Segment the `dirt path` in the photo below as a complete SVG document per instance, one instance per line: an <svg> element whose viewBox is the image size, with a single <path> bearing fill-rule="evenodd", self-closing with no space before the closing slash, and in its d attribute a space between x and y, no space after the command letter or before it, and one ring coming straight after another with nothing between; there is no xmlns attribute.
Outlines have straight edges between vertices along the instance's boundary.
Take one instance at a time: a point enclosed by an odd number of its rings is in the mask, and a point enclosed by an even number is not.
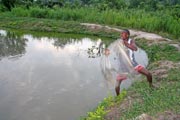
<svg viewBox="0 0 180 120"><path fill-rule="evenodd" d="M179 50L180 50L180 43L174 41L170 39L162 37L162 36L152 33L151 33L140 31L129 29L129 30L131 34L132 37L133 35L134 39L141 38L143 38L150 41L150 43L166 43L170 44L175 47ZM85 23L81 23L81 25L85 26L89 29L94 30L102 30L109 31L120 32L123 30L121 29L115 28L107 26L105 26L97 24Z"/></svg>
<svg viewBox="0 0 180 120"><path fill-rule="evenodd" d="M141 31L137 31L135 30L129 29L131 34L131 36L135 36L135 38L144 38L150 40L161 40L172 41L170 39L164 38L162 36L152 33L145 32ZM94 29L102 29L114 31L119 32L123 31L121 30L123 29L114 28L107 26L105 26L97 24L86 23L82 23L80 24L89 27L87 28Z"/></svg>

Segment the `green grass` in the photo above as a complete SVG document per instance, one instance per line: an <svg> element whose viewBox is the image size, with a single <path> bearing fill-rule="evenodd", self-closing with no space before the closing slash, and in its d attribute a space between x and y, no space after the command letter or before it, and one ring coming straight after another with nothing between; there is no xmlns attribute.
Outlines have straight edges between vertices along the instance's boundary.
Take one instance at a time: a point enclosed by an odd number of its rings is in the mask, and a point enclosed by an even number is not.
<svg viewBox="0 0 180 120"><path fill-rule="evenodd" d="M180 115L180 75L178 71L180 70L180 69L176 69L169 71L169 77L160 82L160 88L159 88L155 90L151 90L148 86L146 80L145 80L142 82L137 82L129 89L133 91L134 91L139 94L140 94L140 98L142 99L142 102L135 102L132 107L125 111L124 112L121 117L122 120L132 119L135 118L143 113L150 114L148 115L154 116L158 114L156 113L161 113L167 110L170 110L176 113L176 114L179 113Z"/></svg>
<svg viewBox="0 0 180 120"><path fill-rule="evenodd" d="M82 34L105 37L113 38L117 38L119 33L118 32L114 32L112 31L106 32L102 29L103 30L94 31L89 29L84 26L80 25L80 23L75 21L68 21L58 20L38 18L20 17L12 17L4 15L3 15L1 16L0 17L0 27L3 28L7 28L21 30L35 31L42 32L50 32L61 33Z"/></svg>
<svg viewBox="0 0 180 120"><path fill-rule="evenodd" d="M148 55L149 61L151 63L156 62L154 61L164 60L168 60L176 62L180 61L180 52L173 46L167 44L161 43L163 44L154 44L150 46L147 45L146 40L142 39L141 39L137 40L137 42L138 46L146 51Z"/></svg>
<svg viewBox="0 0 180 120"><path fill-rule="evenodd" d="M16 16L17 17L25 17L42 18L59 20L70 21L86 22L103 24L110 25L121 26L131 28L140 29L149 32L153 32L160 33L166 36L168 32L168 36L178 39L180 38L180 19L173 14L175 10L169 10L169 9L161 11L154 11L152 12L143 10L135 9L126 9L114 10L110 9L103 11L98 10L100 9L92 8L87 8L85 7L69 9L71 8L61 8L51 9L47 8L31 7L29 10L22 7L17 7L12 10L12 12L8 12L2 13L12 17ZM178 8L176 11L179 10Z"/></svg>
<svg viewBox="0 0 180 120"><path fill-rule="evenodd" d="M143 81L139 82L140 81L135 82L128 90L127 92L129 93L133 90L134 94L138 94L141 101L138 100L140 99L136 99L132 106L122 113L121 120L134 119L138 116L144 113L148 114L152 116L156 116L159 113L163 113L163 112L168 110L172 111L177 114L180 114L180 73L179 75L180 68L174 68L168 71L168 77L165 78L160 80L156 80L156 76L154 76L153 84L157 84L156 83L160 84L159 87L153 90L152 89L148 87L148 84L144 78ZM179 62L180 60L180 52L175 48L167 44L157 44L149 46L147 46L146 42L142 42L145 40L138 40L138 45L142 46L141 47L147 51L148 55L149 55L151 68L155 68L158 66L151 66L154 64L151 64L161 60L169 60L175 62Z"/></svg>
<svg viewBox="0 0 180 120"><path fill-rule="evenodd" d="M13 33L19 36L21 36L25 34L29 34L33 35L33 37L37 38L41 38L42 36L50 38L57 38L66 39L66 42L68 42L68 40L73 39L79 39L77 40L87 37L93 39L91 40L96 40L101 39L105 41L110 41L114 40L112 38L95 36L85 34L81 34L65 33L49 32L34 31L24 30L20 30L8 28L3 28L3 30L10 31L12 32L10 33Z"/></svg>
<svg viewBox="0 0 180 120"><path fill-rule="evenodd" d="M86 117L84 118L80 118L83 120L104 120L104 118L108 111L107 112L107 108L113 106L116 101L116 104L120 103L126 95L127 94L126 91L122 91L120 95L116 97L114 97L111 95L110 95L106 98L103 99L97 107L96 109L90 112L88 112Z"/></svg>

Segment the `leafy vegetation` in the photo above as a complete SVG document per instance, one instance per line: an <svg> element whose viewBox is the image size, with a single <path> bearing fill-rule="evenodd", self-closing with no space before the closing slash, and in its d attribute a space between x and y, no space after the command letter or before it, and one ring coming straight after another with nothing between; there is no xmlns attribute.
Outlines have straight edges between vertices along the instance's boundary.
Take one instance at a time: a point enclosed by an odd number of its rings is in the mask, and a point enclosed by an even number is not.
<svg viewBox="0 0 180 120"><path fill-rule="evenodd" d="M130 0L132 1L126 0L1 0L1 1L8 9L11 4L20 5L24 5L28 6L37 5L43 7L43 6L51 8L55 6L64 7L85 7L83 6L93 7L91 6L98 8L102 10L106 9L110 9L131 8L141 8L149 10L153 10L162 9L171 6L175 6L180 4L180 0Z"/></svg>
<svg viewBox="0 0 180 120"><path fill-rule="evenodd" d="M143 29L150 32L165 32L169 33L173 35L177 38L179 37L180 28L180 24L179 19L175 19L171 14L169 11L149 12L147 12L143 10L133 10L135 9L127 10L111 10L99 11L98 9L86 8L76 8L72 9L66 8L53 9L45 8L34 7L27 10L28 9L18 8L14 8L11 13L11 14L16 16L19 17L29 17L42 18L55 19L69 21L89 22L96 23L113 25L120 26L135 28L139 29Z"/></svg>
<svg viewBox="0 0 180 120"><path fill-rule="evenodd" d="M108 111L107 112L106 108L114 105L114 102L119 103L121 102L126 95L127 94L126 91L122 91L120 95L116 97L114 97L111 95L110 95L106 98L104 98L104 99L98 106L94 111L90 112L87 113L87 117L86 118L82 118L82 120L104 120L104 116L106 115Z"/></svg>

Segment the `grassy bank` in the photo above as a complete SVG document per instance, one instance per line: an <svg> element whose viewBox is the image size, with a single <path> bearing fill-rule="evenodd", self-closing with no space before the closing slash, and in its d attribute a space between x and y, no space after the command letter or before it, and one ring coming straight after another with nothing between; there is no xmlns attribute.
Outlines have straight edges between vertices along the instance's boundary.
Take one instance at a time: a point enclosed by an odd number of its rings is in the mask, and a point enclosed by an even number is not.
<svg viewBox="0 0 180 120"><path fill-rule="evenodd" d="M140 82L136 82L128 91L128 92L132 92L132 91L137 95L131 107L122 112L122 116L119 118L122 120L132 119L137 117L144 113L145 113L154 117L157 118L158 114L160 114L166 111L171 111L176 114L180 114L180 86L179 79L180 81L180 76L178 72L180 69L170 69L172 70L168 71L168 77L163 79L163 80L157 82L157 80L154 81L154 84L160 84L158 88L158 89L151 91L153 90L149 89L147 83L145 79L144 80Z"/></svg>
<svg viewBox="0 0 180 120"><path fill-rule="evenodd" d="M123 100L127 93L125 92L127 91L122 91L121 95L120 95L116 97L112 97L114 96L110 95L106 98L104 98L94 110L90 112L88 112L86 117L82 117L81 120L104 120L104 118L108 111L107 108L110 107L114 106L114 103L118 104L116 103L120 104L122 100Z"/></svg>
<svg viewBox="0 0 180 120"><path fill-rule="evenodd" d="M154 89L149 88L148 83L147 83L145 78L143 76L140 80L136 81L126 92L128 93L124 96L124 90L122 93L121 100L116 101L112 101L112 99L116 99L116 96L115 98L111 98L110 102L105 102L107 103L101 112L100 113L102 114L97 114L97 111L99 111L99 105L96 110L92 112L89 112L94 116L92 117L88 112L88 117L84 120L105 120L114 119L127 120L131 120L135 119L142 114L145 113L149 115L154 119L158 118L158 116L166 111L170 111L174 113L175 114L180 114L180 73L179 75L180 67L180 63L178 63L180 60L180 52L174 47L167 44L154 44L150 46L148 44L147 40L142 39L138 39L140 40L137 40L137 44L146 51L150 59L150 63L148 67L148 68L153 74L153 83L158 88ZM114 112L113 111L112 107L117 108L118 111ZM109 111L112 115L109 117L108 115ZM119 113L118 118L115 116L118 115L113 113ZM130 99L130 102L127 100ZM96 116L95 118L93 117Z"/></svg>
<svg viewBox="0 0 180 120"><path fill-rule="evenodd" d="M50 32L38 30L34 30L30 31L29 29L16 29L12 28L14 29L10 28L4 27L0 28L0 29L4 30L9 33L12 33L18 36L22 36L26 34L29 34L34 35L32 36L38 39L40 39L43 35L43 37L54 38L59 38L66 39L66 42L68 42L68 40L73 39L81 39L87 37L93 40L96 40L100 38L105 41L105 42L110 40L110 41L114 40L110 37L105 37L96 35L86 34L78 34L72 33L54 32Z"/></svg>
<svg viewBox="0 0 180 120"><path fill-rule="evenodd" d="M87 27L80 25L80 22L70 21L66 21L58 20L38 18L20 17L12 17L4 15L0 16L0 27L3 28L9 28L22 30L46 32L66 33L72 34L70 33L77 34L84 34L88 35L101 36L113 38L117 38L119 34L118 32L108 31L106 32L102 30L95 31L93 30L87 29Z"/></svg>
<svg viewBox="0 0 180 120"><path fill-rule="evenodd" d="M85 7L77 8L69 9L71 8L56 8L52 9L48 8L30 7L30 9L28 9L21 7L16 7L10 12L4 12L0 14L11 17L20 17L41 18L52 19L56 20L71 21L86 22L103 24L110 25L120 26L137 29L143 30L149 32L153 32L169 36L173 38L179 39L180 37L180 21L179 17L177 17L179 9L170 11L172 10L169 9L160 11L151 11L153 12L137 9L124 9L116 10L110 9L112 10L106 9L108 10L100 11L99 9L93 8L89 8Z"/></svg>
<svg viewBox="0 0 180 120"><path fill-rule="evenodd" d="M180 73L179 75L180 65L180 64L177 63L180 61L180 52L175 48L169 45L165 44L160 44L149 46L147 44L144 40L139 40L138 43L142 48L146 50L149 56L150 60L149 70L153 73L153 83L158 87L154 90L153 90L149 88L145 78L142 79L142 81L139 81L134 84L128 90L129 96L134 97L133 103L132 104L129 108L122 112L121 111L122 114L121 119L124 120L136 118L138 116L144 113L145 113L154 117L154 118L158 118L158 115L164 112L165 111L171 111L176 114L180 114ZM152 51L154 55L152 57ZM159 72L162 71L164 72Z"/></svg>

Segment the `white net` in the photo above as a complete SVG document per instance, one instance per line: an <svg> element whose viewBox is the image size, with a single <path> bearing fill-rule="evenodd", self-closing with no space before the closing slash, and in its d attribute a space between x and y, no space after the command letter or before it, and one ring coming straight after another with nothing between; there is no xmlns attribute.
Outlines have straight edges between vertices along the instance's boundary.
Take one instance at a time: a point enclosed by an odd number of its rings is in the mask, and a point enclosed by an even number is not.
<svg viewBox="0 0 180 120"><path fill-rule="evenodd" d="M117 76L119 75L123 75L127 76L127 79L132 79L134 78L136 73L128 55L126 47L123 46L122 40L118 40L114 42L107 48L109 50L109 54L104 54L101 58L101 69L105 79L107 82L109 87L110 86L115 85Z"/></svg>

